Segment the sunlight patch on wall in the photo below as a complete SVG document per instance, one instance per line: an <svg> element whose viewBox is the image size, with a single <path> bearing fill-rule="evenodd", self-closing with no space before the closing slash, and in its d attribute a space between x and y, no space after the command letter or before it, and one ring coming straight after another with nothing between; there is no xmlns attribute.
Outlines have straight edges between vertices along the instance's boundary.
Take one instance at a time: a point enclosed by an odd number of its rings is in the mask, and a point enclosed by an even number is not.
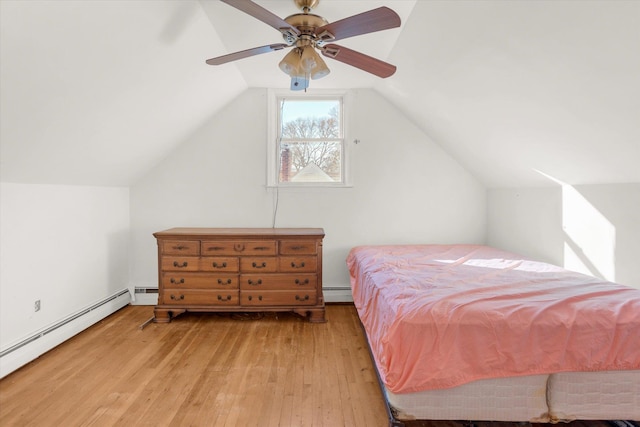
<svg viewBox="0 0 640 427"><path fill-rule="evenodd" d="M562 225L564 237L564 245L563 268L602 278L611 281L615 281L615 265L616 231L615 226L578 191L574 187L544 173L537 171L546 177L562 186Z"/></svg>
<svg viewBox="0 0 640 427"><path fill-rule="evenodd" d="M562 202L563 210L563 231L565 235L564 254L564 268L603 278L610 281L615 281L615 261L616 231L614 226L583 196L573 187L569 185L563 185L563 198Z"/></svg>

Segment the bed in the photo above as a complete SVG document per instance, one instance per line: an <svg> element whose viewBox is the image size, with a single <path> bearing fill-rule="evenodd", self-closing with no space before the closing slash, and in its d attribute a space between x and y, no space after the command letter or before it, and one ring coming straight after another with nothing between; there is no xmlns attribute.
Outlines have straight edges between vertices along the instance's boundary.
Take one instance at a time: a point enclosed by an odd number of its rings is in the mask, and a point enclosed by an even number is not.
<svg viewBox="0 0 640 427"><path fill-rule="evenodd" d="M485 246L475 245L390 245L354 247L347 256L354 302L364 329L390 415L390 425L401 426L414 420L444 420L554 422L576 420L640 420L640 290L584 275Z"/></svg>

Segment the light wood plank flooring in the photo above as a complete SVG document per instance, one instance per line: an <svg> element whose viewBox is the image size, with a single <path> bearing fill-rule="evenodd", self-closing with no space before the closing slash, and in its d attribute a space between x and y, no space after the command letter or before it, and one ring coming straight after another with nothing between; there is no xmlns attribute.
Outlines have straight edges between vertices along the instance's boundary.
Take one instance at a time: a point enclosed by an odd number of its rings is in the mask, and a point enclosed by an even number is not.
<svg viewBox="0 0 640 427"><path fill-rule="evenodd" d="M217 314L183 314L168 324L150 324L141 331L138 327L152 316L153 307L128 306L0 381L0 426L272 426L381 427L389 425L382 397L354 307L350 305L329 305L327 309L328 324L311 324L292 314L239 315ZM430 422L422 425L437 427L462 427L462 422ZM603 427L604 424L572 423L571 427Z"/></svg>
<svg viewBox="0 0 640 427"><path fill-rule="evenodd" d="M267 314L259 320L253 315L186 314L178 317L169 324L150 324L140 331L139 326L152 316L153 307L128 306L0 381L0 426L31 426L121 425L176 426L383 426L387 424L382 398L353 305L328 306L326 324L309 324L293 313Z"/></svg>

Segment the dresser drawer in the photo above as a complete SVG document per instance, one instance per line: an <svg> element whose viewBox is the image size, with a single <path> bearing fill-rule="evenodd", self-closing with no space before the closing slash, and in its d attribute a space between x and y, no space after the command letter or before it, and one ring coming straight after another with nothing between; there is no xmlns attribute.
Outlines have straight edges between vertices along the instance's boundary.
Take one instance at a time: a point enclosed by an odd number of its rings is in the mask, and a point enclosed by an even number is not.
<svg viewBox="0 0 640 427"><path fill-rule="evenodd" d="M293 274L242 274L240 277L240 290L282 290L315 289L317 285L317 276L314 274Z"/></svg>
<svg viewBox="0 0 640 427"><path fill-rule="evenodd" d="M288 241L284 240L280 242L280 246L279 253L283 255L299 255L297 254L306 255L313 255L317 254L317 245L315 241Z"/></svg>
<svg viewBox="0 0 640 427"><path fill-rule="evenodd" d="M162 253L168 255L200 255L200 241L196 240L165 240L161 241Z"/></svg>
<svg viewBox="0 0 640 427"><path fill-rule="evenodd" d="M283 256L278 259L278 272L316 272L317 268L317 257L302 257L304 256L296 257Z"/></svg>
<svg viewBox="0 0 640 427"><path fill-rule="evenodd" d="M203 241L201 245L201 254L205 256L230 255L257 256L264 255L276 255L276 241Z"/></svg>
<svg viewBox="0 0 640 427"><path fill-rule="evenodd" d="M234 274L205 274L185 272L167 272L162 274L161 282L165 289L238 289L238 276Z"/></svg>
<svg viewBox="0 0 640 427"><path fill-rule="evenodd" d="M312 305L316 304L316 290L302 290L300 291L240 291L241 299L240 304L243 306L289 306Z"/></svg>
<svg viewBox="0 0 640 427"><path fill-rule="evenodd" d="M200 270L208 272L239 272L239 261L237 257L202 257L200 260Z"/></svg>
<svg viewBox="0 0 640 427"><path fill-rule="evenodd" d="M244 257L240 259L240 272L275 272L277 269L277 258L273 257Z"/></svg>
<svg viewBox="0 0 640 427"><path fill-rule="evenodd" d="M163 256L161 260L161 270L166 271L198 271L199 267L199 257L183 257Z"/></svg>
<svg viewBox="0 0 640 427"><path fill-rule="evenodd" d="M220 290L220 291L169 289L165 289L164 293L163 304L170 305L178 305L182 306L187 305L210 305L237 306L239 301L238 296L239 294L237 290Z"/></svg>

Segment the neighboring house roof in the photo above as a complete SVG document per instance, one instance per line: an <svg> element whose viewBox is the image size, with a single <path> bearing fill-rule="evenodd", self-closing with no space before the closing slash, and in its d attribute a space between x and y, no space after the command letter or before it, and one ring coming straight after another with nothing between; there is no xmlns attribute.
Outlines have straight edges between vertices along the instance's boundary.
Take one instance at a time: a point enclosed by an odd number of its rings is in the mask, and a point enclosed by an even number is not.
<svg viewBox="0 0 640 427"><path fill-rule="evenodd" d="M334 180L322 170L319 166L312 162L311 162L301 170L294 176L291 179L292 182L333 182Z"/></svg>

